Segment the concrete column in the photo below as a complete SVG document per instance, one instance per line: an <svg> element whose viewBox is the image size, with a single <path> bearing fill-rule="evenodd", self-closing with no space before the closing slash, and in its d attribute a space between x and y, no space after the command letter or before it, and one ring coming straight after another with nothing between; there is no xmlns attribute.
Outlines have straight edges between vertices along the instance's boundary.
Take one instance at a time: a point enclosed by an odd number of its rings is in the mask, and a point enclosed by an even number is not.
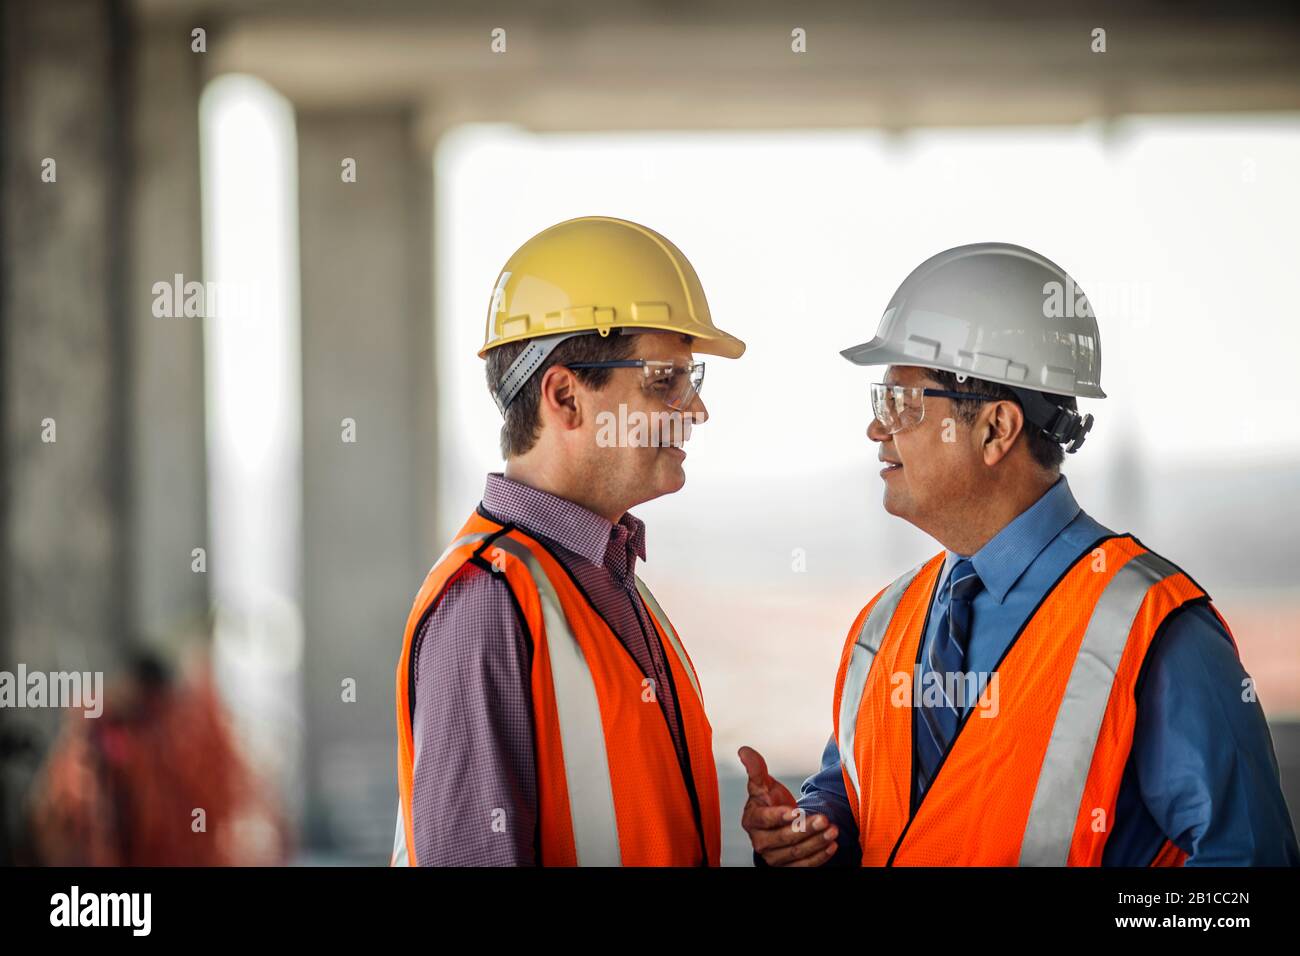
<svg viewBox="0 0 1300 956"><path fill-rule="evenodd" d="M160 24L149 20L134 37L132 167L135 183L131 221L133 259L128 297L133 363L130 399L131 429L131 542L133 575L132 618L143 637L166 654L183 635L182 630L205 616L209 605L208 574L192 570L192 549L203 547L209 558L205 456L205 404L202 318L159 318L152 313L154 282L172 283L174 275L202 282L201 214L198 107L202 81L202 55L190 51L189 21Z"/></svg>
<svg viewBox="0 0 1300 956"><path fill-rule="evenodd" d="M124 129L127 77L126 21L121 4L99 0L14 0L3 5L2 110L3 291L0 300L0 469L4 481L0 509L0 602L0 668L12 670L21 662L33 670L113 670L127 634L130 587L127 509L129 339L124 298L125 220L130 184ZM59 710L0 711L0 735L29 737L42 750L59 723ZM11 833L23 783L8 773L0 781L0 803Z"/></svg>
<svg viewBox="0 0 1300 956"><path fill-rule="evenodd" d="M428 538L433 500L432 323L430 309L431 161L417 140L410 112L366 110L354 113L308 112L298 114L302 287L304 544L304 700L307 840L317 847L386 861L396 810L394 676L404 624L417 588L436 555ZM355 160L356 182L343 182L343 161ZM344 680L355 680L356 702L343 701Z"/></svg>

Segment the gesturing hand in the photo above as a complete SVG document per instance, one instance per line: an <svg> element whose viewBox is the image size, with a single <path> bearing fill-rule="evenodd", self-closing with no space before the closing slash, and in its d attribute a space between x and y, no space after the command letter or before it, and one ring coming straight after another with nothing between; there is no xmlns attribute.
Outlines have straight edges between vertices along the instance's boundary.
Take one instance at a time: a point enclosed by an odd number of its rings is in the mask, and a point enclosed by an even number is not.
<svg viewBox="0 0 1300 956"><path fill-rule="evenodd" d="M750 837L752 846L769 866L820 866L833 857L837 849L836 839L838 831L822 813L807 817L797 812L796 801L790 790L769 774L764 758L756 750L743 745L737 753L748 774L748 799L742 812L741 824Z"/></svg>

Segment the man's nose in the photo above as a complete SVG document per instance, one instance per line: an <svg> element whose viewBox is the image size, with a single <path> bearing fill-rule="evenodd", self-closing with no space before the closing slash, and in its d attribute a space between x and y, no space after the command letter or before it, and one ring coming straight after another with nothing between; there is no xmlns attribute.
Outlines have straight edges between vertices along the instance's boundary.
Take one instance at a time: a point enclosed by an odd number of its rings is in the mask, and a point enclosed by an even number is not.
<svg viewBox="0 0 1300 956"><path fill-rule="evenodd" d="M870 422L867 429L867 436L872 440L878 442L884 442L892 436L878 418L873 417Z"/></svg>
<svg viewBox="0 0 1300 956"><path fill-rule="evenodd" d="M709 418L707 409L698 393L696 393L686 411L689 415L690 422L694 425L702 424Z"/></svg>

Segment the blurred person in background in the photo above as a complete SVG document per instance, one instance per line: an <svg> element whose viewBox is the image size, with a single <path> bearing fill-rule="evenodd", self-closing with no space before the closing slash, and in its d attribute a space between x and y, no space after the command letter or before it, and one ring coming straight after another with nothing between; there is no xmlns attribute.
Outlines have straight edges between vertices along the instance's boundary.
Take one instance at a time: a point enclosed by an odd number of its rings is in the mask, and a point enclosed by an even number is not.
<svg viewBox="0 0 1300 956"><path fill-rule="evenodd" d="M737 358L744 343L713 326L700 281L685 255L663 236L634 222L587 216L545 229L513 254L501 272L491 301L483 350L489 388L505 421L500 436L506 471L488 474L482 501L430 572L410 611L396 676L399 803L392 861L395 865L720 865L721 839L718 788L710 727L694 667L666 615L636 573L636 561L646 557L646 527L628 509L682 488L689 426L708 418L699 394L705 368L692 351Z"/></svg>
<svg viewBox="0 0 1300 956"><path fill-rule="evenodd" d="M1116 535L1081 510L1059 470L1065 453L1078 451L1093 421L1077 411L1077 397L1102 399L1098 324L1080 288L1058 265L1027 249L998 242L949 249L920 265L893 295L874 339L841 353L858 365L889 365L883 382L870 386L874 418L867 435L880 446L885 510L930 534L947 549L885 587L860 613L849 631L835 684L833 726L819 772L805 780L798 799L771 776L761 755L747 746L739 753L749 775L749 799L741 817L760 865L1297 865L1300 859L1267 723L1228 626L1193 578L1128 535Z"/></svg>
<svg viewBox="0 0 1300 956"><path fill-rule="evenodd" d="M205 662L190 677L175 678L159 658L149 653L137 653L127 676L107 690L104 712L97 719L71 712L35 783L30 799L30 839L37 864L60 866L210 866L285 864L289 850L288 831L274 797L256 778L240 752Z"/></svg>

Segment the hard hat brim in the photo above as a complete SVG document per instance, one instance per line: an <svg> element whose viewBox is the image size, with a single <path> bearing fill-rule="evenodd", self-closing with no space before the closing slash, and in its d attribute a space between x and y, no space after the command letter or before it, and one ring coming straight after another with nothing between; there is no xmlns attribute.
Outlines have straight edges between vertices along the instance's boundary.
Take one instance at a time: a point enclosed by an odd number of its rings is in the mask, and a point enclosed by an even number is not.
<svg viewBox="0 0 1300 956"><path fill-rule="evenodd" d="M917 364L919 360L905 355L896 349L890 347L878 336L869 341L841 350L840 354L849 361L861 366L900 364Z"/></svg>
<svg viewBox="0 0 1300 956"><path fill-rule="evenodd" d="M1059 391L1021 382L1003 382L998 379L978 375L952 364L909 354L888 344L883 338L876 337L869 341L841 350L840 355L858 366L899 365L938 369L988 380L1011 386L1029 388L1049 394L1066 395L1082 398L1103 399L1107 397L1099 386L1081 386L1074 392Z"/></svg>
<svg viewBox="0 0 1300 956"><path fill-rule="evenodd" d="M687 333L692 335L691 347L693 352L714 355L731 359L739 358L746 350L746 343L730 334L719 330L721 334L717 336L707 336L696 333ZM665 331L679 331L673 328Z"/></svg>

